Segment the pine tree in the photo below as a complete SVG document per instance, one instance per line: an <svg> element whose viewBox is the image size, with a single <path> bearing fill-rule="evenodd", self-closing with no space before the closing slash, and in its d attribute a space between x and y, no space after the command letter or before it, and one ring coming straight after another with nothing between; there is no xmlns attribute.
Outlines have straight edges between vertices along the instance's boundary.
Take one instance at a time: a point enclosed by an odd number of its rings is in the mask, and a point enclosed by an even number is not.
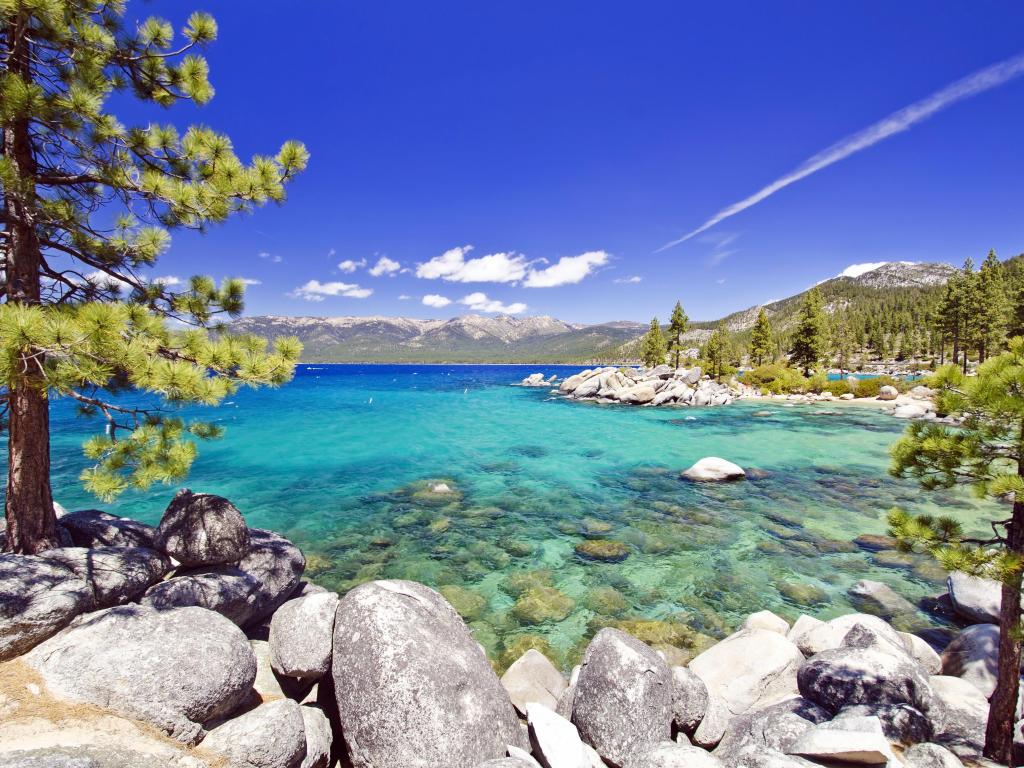
<svg viewBox="0 0 1024 768"><path fill-rule="evenodd" d="M833 359L837 368L839 368L840 373L845 373L851 366L851 360L853 356L853 342L846 328L834 326L830 335L832 354Z"/></svg>
<svg viewBox="0 0 1024 768"><path fill-rule="evenodd" d="M1002 583L997 683L990 705L984 755L1008 765L1012 746L1021 665L1021 590L1024 567L1024 339L1016 337L1009 342L1009 351L989 360L979 367L978 377L967 377L954 363L937 372L940 412L963 415L964 423L956 427L916 421L893 448L893 475L915 477L924 489L949 488L962 482L971 485L979 494L1013 506L1010 518L991 521L992 537L984 539L966 538L958 521L949 517L912 516L895 509L889 516L891 533L899 539L904 549L931 553L944 568L994 579Z"/></svg>
<svg viewBox="0 0 1024 768"><path fill-rule="evenodd" d="M667 346L667 351L671 357L674 368L679 368L681 355L683 348L683 342L682 337L687 330L689 320L678 300L673 310L668 331Z"/></svg>
<svg viewBox="0 0 1024 768"><path fill-rule="evenodd" d="M658 319L655 316L652 320L648 331L641 340L640 349L640 355L644 365L650 368L664 363L666 355L666 345Z"/></svg>
<svg viewBox="0 0 1024 768"><path fill-rule="evenodd" d="M750 349L750 359L754 365L759 366L766 362L770 362L773 357L773 339L771 326L764 308L759 311L758 316L752 331Z"/></svg>
<svg viewBox="0 0 1024 768"><path fill-rule="evenodd" d="M720 326L712 332L700 353L707 373L720 381L731 353L731 343L727 332L724 327Z"/></svg>
<svg viewBox="0 0 1024 768"><path fill-rule="evenodd" d="M817 288L812 288L805 295L798 318L790 353L792 362L803 369L806 375L810 375L810 369L824 358L828 347L827 320L822 304L821 294Z"/></svg>
<svg viewBox="0 0 1024 768"><path fill-rule="evenodd" d="M1000 263L994 251L990 250L978 273L977 280L975 322L977 330L977 345L980 364L991 354L997 354L1005 339L1010 307Z"/></svg>
<svg viewBox="0 0 1024 768"><path fill-rule="evenodd" d="M302 144L287 141L274 157L257 156L247 165L236 156L229 138L204 127L189 128L182 136L172 125L125 126L104 106L108 98L129 96L166 108L185 101L201 106L213 97L206 60L196 52L216 38L216 23L207 14L192 14L177 45L170 24L154 17L138 25L125 22L124 3L111 0L46 0L42 2L0 2L0 189L2 196L0 243L4 303L0 307L0 369L8 432L9 469L6 494L7 544L13 551L31 553L58 545L50 484L49 398L68 397L78 401L82 414L103 416L107 433L86 443L86 453L96 464L82 476L88 489L107 499L126 488L182 478L196 453L193 438L215 437L219 431L209 424L189 423L164 407L143 409L119 404L116 393L129 389L159 394L170 407L188 403L214 404L241 385L279 384L291 377L300 348L296 340L281 340L271 349L260 339L231 337L219 332L220 318L241 312L244 287L240 280L193 279L182 292L148 280L140 274L170 247L170 229L200 230L269 201L283 201L284 184L304 168L308 156ZM165 318L184 325L188 330L171 330Z"/></svg>

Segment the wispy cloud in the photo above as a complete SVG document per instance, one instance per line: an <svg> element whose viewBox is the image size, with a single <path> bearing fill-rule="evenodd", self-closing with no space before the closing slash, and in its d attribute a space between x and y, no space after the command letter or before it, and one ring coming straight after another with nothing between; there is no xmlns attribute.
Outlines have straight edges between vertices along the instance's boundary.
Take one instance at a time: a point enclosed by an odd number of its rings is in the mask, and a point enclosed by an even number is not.
<svg viewBox="0 0 1024 768"><path fill-rule="evenodd" d="M360 299L366 298L373 294L373 289L363 288L356 284L351 284L340 282L321 282L317 280L311 280L290 292L288 296L292 298L299 298L312 302L322 302L327 297L337 297L341 296Z"/></svg>
<svg viewBox="0 0 1024 768"><path fill-rule="evenodd" d="M871 126L843 139L808 159L797 168L746 198L720 211L693 231L658 248L655 252L660 252L686 241L727 219L751 207L784 188L816 172L867 148L891 136L907 130L953 104L996 87L1024 73L1024 53L1010 58L968 75L923 99L893 113Z"/></svg>
<svg viewBox="0 0 1024 768"><path fill-rule="evenodd" d="M367 262L365 258L358 261L349 259L343 260L336 266L340 272L349 274L354 272L358 269L366 266Z"/></svg>
<svg viewBox="0 0 1024 768"><path fill-rule="evenodd" d="M274 254L266 251L262 251L257 255L262 259L267 260L273 263L280 263L284 260L280 255Z"/></svg>
<svg viewBox="0 0 1024 768"><path fill-rule="evenodd" d="M401 267L400 263L385 256L381 256L373 267L369 271L370 275L376 277L384 275L392 276L400 271Z"/></svg>
<svg viewBox="0 0 1024 768"><path fill-rule="evenodd" d="M484 292L475 292L459 299L459 303L464 305L475 311L487 313L496 313L513 315L525 312L528 307L525 303L519 302L509 304L505 304L498 300L490 299Z"/></svg>
<svg viewBox="0 0 1024 768"><path fill-rule="evenodd" d="M626 277L613 279L613 282L617 284L637 284L642 282L642 277L634 275Z"/></svg>
<svg viewBox="0 0 1024 768"><path fill-rule="evenodd" d="M604 251L590 251L576 256L562 257L554 264L544 269L531 269L524 283L524 287L533 288L555 287L578 283L598 268L607 264L610 260L610 255Z"/></svg>

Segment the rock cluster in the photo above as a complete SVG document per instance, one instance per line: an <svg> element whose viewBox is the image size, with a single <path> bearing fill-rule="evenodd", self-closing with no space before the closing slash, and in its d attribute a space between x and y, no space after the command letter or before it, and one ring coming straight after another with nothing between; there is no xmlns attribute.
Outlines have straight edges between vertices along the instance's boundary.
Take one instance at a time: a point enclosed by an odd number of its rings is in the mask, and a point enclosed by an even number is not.
<svg viewBox="0 0 1024 768"><path fill-rule="evenodd" d="M751 389L734 381L727 384L718 382L704 375L699 367L688 369L661 365L650 369L605 367L585 370L562 381L558 389L560 393L572 399L611 403L658 406L663 405L697 406L727 405L737 398L754 393Z"/></svg>

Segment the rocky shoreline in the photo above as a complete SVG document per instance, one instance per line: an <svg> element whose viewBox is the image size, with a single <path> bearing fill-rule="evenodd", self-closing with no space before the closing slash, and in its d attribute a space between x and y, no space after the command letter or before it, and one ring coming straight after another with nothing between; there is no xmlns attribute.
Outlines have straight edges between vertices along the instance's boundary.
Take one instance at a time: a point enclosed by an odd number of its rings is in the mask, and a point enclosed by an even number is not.
<svg viewBox="0 0 1024 768"><path fill-rule="evenodd" d="M568 678L538 650L527 650L499 679L463 620L439 592L410 581L370 581L338 596L303 580L304 557L280 535L247 527L241 513L222 497L184 492L175 497L157 528L93 510L61 515L59 523L67 546L35 556L0 554L0 764L25 768L110 768L139 765L161 768L324 768L335 765L374 768L790 768L860 764L953 768L979 757L997 661L999 585L955 573L935 603L967 626L951 641L941 633L907 634L888 623L910 604L884 584L862 580L851 590L864 612L823 621L802 614L793 624L767 610L750 615L739 629L681 666L620 629L600 629ZM706 460L688 472L715 470L710 481L742 476L728 462Z"/></svg>

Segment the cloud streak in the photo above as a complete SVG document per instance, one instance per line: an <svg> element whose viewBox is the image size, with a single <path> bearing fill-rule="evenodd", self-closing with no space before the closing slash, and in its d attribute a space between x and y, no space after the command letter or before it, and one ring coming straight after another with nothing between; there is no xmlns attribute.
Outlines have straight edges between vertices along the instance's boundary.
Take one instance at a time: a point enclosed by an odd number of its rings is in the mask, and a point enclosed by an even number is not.
<svg viewBox="0 0 1024 768"><path fill-rule="evenodd" d="M794 170L742 200L720 211L693 231L658 248L655 252L661 252L688 240L729 218L753 206L789 185L894 135L907 130L953 104L996 87L1024 74L1024 54L1019 54L960 79L927 97L893 113L872 125L843 139L811 157Z"/></svg>

